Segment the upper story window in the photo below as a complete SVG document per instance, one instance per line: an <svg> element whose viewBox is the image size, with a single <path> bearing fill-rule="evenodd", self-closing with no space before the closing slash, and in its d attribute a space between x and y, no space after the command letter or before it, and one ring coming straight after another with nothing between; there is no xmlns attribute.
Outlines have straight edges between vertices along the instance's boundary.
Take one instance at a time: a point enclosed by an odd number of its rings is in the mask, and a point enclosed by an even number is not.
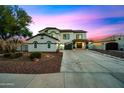
<svg viewBox="0 0 124 93"><path fill-rule="evenodd" d="M34 48L38 48L37 47L38 42L36 41L32 42L34 43Z"/></svg>
<svg viewBox="0 0 124 93"><path fill-rule="evenodd" d="M57 33L55 31L51 31L49 34L53 37L57 37L56 36Z"/></svg>
<svg viewBox="0 0 124 93"><path fill-rule="evenodd" d="M69 40L70 38L70 34L63 34L63 39L65 40Z"/></svg>
<svg viewBox="0 0 124 93"><path fill-rule="evenodd" d="M76 39L83 39L83 34L76 34Z"/></svg>
<svg viewBox="0 0 124 93"><path fill-rule="evenodd" d="M51 36L54 37L57 35L55 33L51 33Z"/></svg>

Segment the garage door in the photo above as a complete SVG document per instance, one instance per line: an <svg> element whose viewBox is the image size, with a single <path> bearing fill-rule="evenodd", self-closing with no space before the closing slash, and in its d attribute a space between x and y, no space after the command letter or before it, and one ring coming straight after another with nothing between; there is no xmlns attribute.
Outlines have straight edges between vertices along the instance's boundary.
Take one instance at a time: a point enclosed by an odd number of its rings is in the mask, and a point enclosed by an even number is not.
<svg viewBox="0 0 124 93"><path fill-rule="evenodd" d="M65 44L65 50L72 50L72 43L70 44Z"/></svg>
<svg viewBox="0 0 124 93"><path fill-rule="evenodd" d="M106 46L106 50L118 50L118 43L112 42L111 43L107 43Z"/></svg>

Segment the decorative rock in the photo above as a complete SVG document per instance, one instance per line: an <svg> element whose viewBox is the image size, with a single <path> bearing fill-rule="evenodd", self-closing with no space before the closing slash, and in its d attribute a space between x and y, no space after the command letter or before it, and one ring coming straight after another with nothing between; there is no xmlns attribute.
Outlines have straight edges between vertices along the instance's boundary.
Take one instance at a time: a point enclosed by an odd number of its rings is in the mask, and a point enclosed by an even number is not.
<svg viewBox="0 0 124 93"><path fill-rule="evenodd" d="M38 62L41 60L37 58L34 58L33 61Z"/></svg>

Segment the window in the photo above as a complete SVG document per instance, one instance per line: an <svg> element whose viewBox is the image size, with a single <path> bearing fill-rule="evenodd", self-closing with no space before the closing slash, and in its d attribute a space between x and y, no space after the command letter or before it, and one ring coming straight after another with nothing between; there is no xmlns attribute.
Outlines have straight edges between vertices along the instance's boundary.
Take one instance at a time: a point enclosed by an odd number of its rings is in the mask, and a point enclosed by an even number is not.
<svg viewBox="0 0 124 93"><path fill-rule="evenodd" d="M37 48L37 43L39 42L35 41L33 42L34 44L34 48Z"/></svg>
<svg viewBox="0 0 124 93"><path fill-rule="evenodd" d="M55 33L51 33L51 36L54 37L55 37Z"/></svg>
<svg viewBox="0 0 124 93"><path fill-rule="evenodd" d="M49 48L51 48L51 41L47 41L48 47Z"/></svg>
<svg viewBox="0 0 124 93"><path fill-rule="evenodd" d="M52 37L55 37L56 36L56 32L55 31L51 31L51 33L50 33Z"/></svg>
<svg viewBox="0 0 124 93"><path fill-rule="evenodd" d="M83 39L83 35L81 34L76 34L76 39Z"/></svg>
<svg viewBox="0 0 124 93"><path fill-rule="evenodd" d="M70 34L63 34L63 39L65 40L69 40L70 38Z"/></svg>

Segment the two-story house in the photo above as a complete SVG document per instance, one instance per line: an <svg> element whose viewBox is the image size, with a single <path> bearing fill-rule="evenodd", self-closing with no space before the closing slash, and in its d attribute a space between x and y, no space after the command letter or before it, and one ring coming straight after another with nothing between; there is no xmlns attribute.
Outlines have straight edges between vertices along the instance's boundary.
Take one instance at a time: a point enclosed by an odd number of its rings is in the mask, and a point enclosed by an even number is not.
<svg viewBox="0 0 124 93"><path fill-rule="evenodd" d="M48 51L50 52L54 52L58 50L56 49L67 49L80 48L85 49L86 47L86 33L88 32L81 30L76 30L66 29L62 30L57 28L52 27L48 27L44 29L39 31L39 34L36 35L28 39L27 38L26 49L30 52L38 51L42 51L46 52Z"/></svg>

